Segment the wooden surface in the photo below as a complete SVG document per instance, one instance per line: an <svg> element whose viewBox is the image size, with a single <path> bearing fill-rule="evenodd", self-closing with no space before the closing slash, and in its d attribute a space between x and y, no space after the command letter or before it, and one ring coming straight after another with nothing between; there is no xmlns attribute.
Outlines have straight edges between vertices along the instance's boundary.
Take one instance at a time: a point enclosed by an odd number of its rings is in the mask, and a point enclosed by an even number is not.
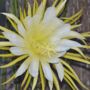
<svg viewBox="0 0 90 90"><path fill-rule="evenodd" d="M90 31L90 0L69 0L67 14L67 16L69 16L81 9L83 8L84 9L83 14L83 15L80 21L81 21L82 26L78 29L79 32L83 32ZM76 71L82 82L90 88L90 65L81 64L77 64L79 65L73 66ZM89 54L90 57L90 50L87 50L86 53ZM87 41L90 45L90 37ZM82 90L81 88L80 90Z"/></svg>
<svg viewBox="0 0 90 90"><path fill-rule="evenodd" d="M84 12L83 10L83 15L79 22L83 25L78 29L77 28L78 32L83 32L90 31L90 0L68 0L67 7L66 12L67 10L67 15L66 13L67 17L68 17L72 15L78 11L83 8ZM76 64L72 64L72 68L73 67L80 78L80 79L86 86L90 88L90 65L87 65L79 63L74 63ZM2 90L16 90L14 87L15 86L13 82L11 85L7 85L7 88L5 89ZM65 83L63 86L62 84L62 89L60 90L70 90L70 89ZM10 0L5 0L5 5L8 6L10 2ZM90 50L87 50L84 52L90 56ZM52 5L50 4L54 1L52 0L48 0L48 5ZM90 39L88 39L87 42L90 43ZM6 11L10 10L8 9L10 8L6 8ZM33 1L34 0L30 0L31 4ZM24 0L19 0L19 2L21 2ZM86 89L81 89L80 87L80 90L84 90ZM35 89L38 90L42 90L40 89ZM48 90L48 89L49 88L45 89ZM20 89L16 89L19 90L20 90ZM19 86L17 87L19 88ZM30 88L29 90L31 90ZM0 89L1 90L3 89Z"/></svg>

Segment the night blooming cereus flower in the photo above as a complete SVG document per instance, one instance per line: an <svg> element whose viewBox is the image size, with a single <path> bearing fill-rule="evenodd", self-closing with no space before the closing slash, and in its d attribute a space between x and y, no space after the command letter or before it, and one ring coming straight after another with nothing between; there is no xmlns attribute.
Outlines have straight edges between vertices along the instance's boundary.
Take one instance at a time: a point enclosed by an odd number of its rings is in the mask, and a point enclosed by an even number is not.
<svg viewBox="0 0 90 90"><path fill-rule="evenodd" d="M78 87L75 85L74 80L80 84L83 88L87 89L88 88L84 86L74 71L69 64L69 60L77 61L80 62L88 64L90 64L89 60L88 62L88 57L86 57L80 49L81 48L88 48L90 47L86 45L85 38L89 36L89 32L80 34L80 33L77 32L72 30L73 29L80 26L81 25L73 25L76 20L78 20L81 15L82 11L82 10L76 14L69 18L58 18L58 14L59 16L62 12L65 6L66 2L66 0L61 0L60 3L57 4L58 0L55 0L52 6L46 8L46 1L48 0L43 0L40 5L39 7L37 1L38 0L35 0L34 3L33 9L32 10L30 4L28 4L28 9L27 14L25 10L23 15L23 13L21 9L20 10L20 20L15 16L13 14L7 13L1 13L6 16L8 16L7 17L11 24L15 29L16 31L11 30L4 27L0 26L0 30L2 30L2 34L1 36L6 39L8 40L6 41L1 41L0 44L0 48L2 48L4 50L9 50L11 54L4 54L3 56L9 57L10 56L17 56L17 58L11 62L5 65L0 66L0 68L6 68L16 64L17 63L21 61L23 61L22 63L16 72L10 79L3 83L4 84L6 84L13 79L14 79L20 76L25 73L25 77L22 82L21 86L23 87L24 85L24 90L26 90L31 80L31 78L35 78L33 80L32 90L34 90L39 76L40 74L40 79L42 86L42 90L45 90L45 78L47 79L49 86L50 90L52 90L54 84L56 90L60 90L59 83L57 76L57 74L61 82L62 82L63 79L68 83L73 90L78 90ZM68 51L71 49L77 52L78 53L74 53L70 51ZM81 40L82 43L79 42L75 40L77 39ZM52 70L56 70L57 73L56 73ZM68 59L68 63L67 61Z"/></svg>

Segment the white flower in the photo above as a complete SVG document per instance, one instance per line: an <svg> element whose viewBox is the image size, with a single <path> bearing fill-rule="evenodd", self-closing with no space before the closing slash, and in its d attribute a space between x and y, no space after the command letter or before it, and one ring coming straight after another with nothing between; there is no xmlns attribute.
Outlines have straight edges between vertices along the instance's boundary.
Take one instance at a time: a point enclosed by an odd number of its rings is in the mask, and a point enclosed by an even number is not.
<svg viewBox="0 0 90 90"><path fill-rule="evenodd" d="M67 37L71 37L73 36L76 38L83 38L80 34L74 31L71 31L71 26L69 23L65 23L60 19L57 17L57 13L55 7L51 6L52 7L47 8L43 16L44 8L43 4L41 4L34 16L30 17L31 16L26 16L24 20L23 19L23 23L17 18L13 15L8 13L2 13L14 21L17 25L18 30L17 33L16 33L12 31L7 30L3 32L3 35L8 39L12 46L9 48L10 52L14 55L21 56L26 55L28 56L24 61L15 74L15 78L21 75L27 70L31 76L35 78L37 77L39 73L40 67L41 65L45 78L49 81L49 85L51 89L52 90L53 84L53 76L52 72L51 65L54 65L60 80L61 81L63 80L64 76L64 68L62 64L61 63L60 57L63 57L68 51L69 50L76 47L80 47L83 46L79 43L73 40L69 40L71 39ZM80 37L77 37L78 36Z"/></svg>

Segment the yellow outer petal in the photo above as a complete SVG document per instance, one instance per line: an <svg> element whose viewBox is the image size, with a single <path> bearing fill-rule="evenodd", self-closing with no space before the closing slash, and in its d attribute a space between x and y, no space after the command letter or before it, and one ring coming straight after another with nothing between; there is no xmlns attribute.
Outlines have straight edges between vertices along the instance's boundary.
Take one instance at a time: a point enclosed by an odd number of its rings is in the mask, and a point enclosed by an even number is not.
<svg viewBox="0 0 90 90"><path fill-rule="evenodd" d="M72 90L76 90L73 85L72 85L68 79L69 78L64 77L65 80L72 89Z"/></svg>
<svg viewBox="0 0 90 90"><path fill-rule="evenodd" d="M33 11L33 16L35 14L37 9L38 9L38 4L37 0L34 0Z"/></svg>
<svg viewBox="0 0 90 90"><path fill-rule="evenodd" d="M16 33L14 32L13 31L13 30L8 29L2 26L0 26L0 30L1 30L5 32L9 32Z"/></svg>
<svg viewBox="0 0 90 90"><path fill-rule="evenodd" d="M61 0L57 6L56 9L57 15L61 14L64 8L67 1L68 0Z"/></svg>
<svg viewBox="0 0 90 90"><path fill-rule="evenodd" d="M0 47L3 46L13 46L13 44L9 42L3 41L4 42L0 42Z"/></svg>
<svg viewBox="0 0 90 90"><path fill-rule="evenodd" d="M90 64L90 62L85 59L84 59L77 57L72 57L69 55L64 55L64 58L68 58L66 59L71 60L84 63L86 64Z"/></svg>
<svg viewBox="0 0 90 90"><path fill-rule="evenodd" d="M78 48L72 48L79 53L84 59L87 59L83 52Z"/></svg>
<svg viewBox="0 0 90 90"><path fill-rule="evenodd" d="M68 82L70 82L72 84L73 88L73 90L79 90L77 86L75 84L71 77L66 73L65 72L65 76L68 80Z"/></svg>
<svg viewBox="0 0 90 90"><path fill-rule="evenodd" d="M15 79L15 74L9 78L9 79L5 82L1 84L4 85L8 83L14 79Z"/></svg>
<svg viewBox="0 0 90 90"><path fill-rule="evenodd" d="M18 58L9 63L5 65L0 66L0 68L7 68L11 66L16 64L17 63L21 61L28 56L26 55L22 55L24 56L21 56Z"/></svg>
<svg viewBox="0 0 90 90"><path fill-rule="evenodd" d="M55 7L58 2L58 0L54 0L52 7L53 5Z"/></svg>
<svg viewBox="0 0 90 90"><path fill-rule="evenodd" d="M20 9L20 21L23 21L24 19L23 13L21 7Z"/></svg>
<svg viewBox="0 0 90 90"><path fill-rule="evenodd" d="M16 31L18 31L18 29L16 23L12 22L14 21L9 18L7 18Z"/></svg>
<svg viewBox="0 0 90 90"><path fill-rule="evenodd" d="M77 76L77 75L71 66L63 60L61 60L61 63L65 66L76 76Z"/></svg>
<svg viewBox="0 0 90 90"><path fill-rule="evenodd" d="M67 23L68 22L72 24L82 16L82 10L83 12L82 8L81 10L69 18L68 18L63 22Z"/></svg>
<svg viewBox="0 0 90 90"><path fill-rule="evenodd" d="M32 90L34 90L36 86L38 78L38 76L34 78L33 83Z"/></svg>
<svg viewBox="0 0 90 90"><path fill-rule="evenodd" d="M42 90L45 90L45 80L44 76L41 65L40 66L40 75L42 87Z"/></svg>
<svg viewBox="0 0 90 90"><path fill-rule="evenodd" d="M0 50L9 50L9 48L7 47L0 47Z"/></svg>
<svg viewBox="0 0 90 90"><path fill-rule="evenodd" d="M24 89L24 90L28 90L27 89L29 85L31 80L31 76L29 76L25 86Z"/></svg>
<svg viewBox="0 0 90 90"><path fill-rule="evenodd" d="M0 57L7 57L5 58L10 57L15 56L12 54L0 54Z"/></svg>
<svg viewBox="0 0 90 90"><path fill-rule="evenodd" d="M86 89L84 90L88 90L88 88L81 82L79 78L74 75L74 74L69 71L70 70L65 69L65 72L69 75L75 80L84 88Z"/></svg>
<svg viewBox="0 0 90 90"><path fill-rule="evenodd" d="M30 16L32 16L31 7L31 6L28 2L28 16L32 17Z"/></svg>
<svg viewBox="0 0 90 90"><path fill-rule="evenodd" d="M28 71L27 71L24 78L22 82L21 87L23 87L29 75Z"/></svg>
<svg viewBox="0 0 90 90"><path fill-rule="evenodd" d="M56 88L56 90L60 90L60 88L58 80L55 74L54 73L53 71L52 75L53 73L54 84Z"/></svg>

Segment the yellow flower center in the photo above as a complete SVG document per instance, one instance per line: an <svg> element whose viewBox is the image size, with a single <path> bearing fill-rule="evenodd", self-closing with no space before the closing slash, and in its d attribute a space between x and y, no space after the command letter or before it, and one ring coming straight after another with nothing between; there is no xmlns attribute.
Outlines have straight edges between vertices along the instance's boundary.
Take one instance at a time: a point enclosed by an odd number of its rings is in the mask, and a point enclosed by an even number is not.
<svg viewBox="0 0 90 90"><path fill-rule="evenodd" d="M51 37L47 37L47 35L48 33L44 31L48 29L45 27L43 26L45 25L39 24L35 24L37 25L32 25L30 28L30 30L26 31L26 34L24 40L25 38L25 43L26 47L28 50L30 54L37 56L41 58L42 57L46 57L46 58L50 57L54 54L53 45L51 45L50 41L49 43L49 38Z"/></svg>

